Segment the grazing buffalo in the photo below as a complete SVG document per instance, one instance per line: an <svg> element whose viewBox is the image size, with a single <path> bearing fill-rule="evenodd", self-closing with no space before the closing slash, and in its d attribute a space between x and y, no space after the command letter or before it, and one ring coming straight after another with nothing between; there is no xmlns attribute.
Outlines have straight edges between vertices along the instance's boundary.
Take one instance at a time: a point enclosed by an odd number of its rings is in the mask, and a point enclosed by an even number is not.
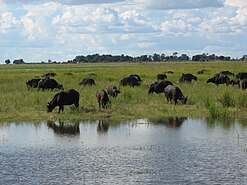
<svg viewBox="0 0 247 185"><path fill-rule="evenodd" d="M227 84L227 86L230 82L230 80L228 76L223 74L217 74L213 77L208 79L207 82L207 83L211 83L209 82L216 84L216 85L223 84Z"/></svg>
<svg viewBox="0 0 247 185"><path fill-rule="evenodd" d="M236 79L232 79L234 80L230 80L229 84L233 85L231 86L238 85L236 86L240 87L240 80Z"/></svg>
<svg viewBox="0 0 247 185"><path fill-rule="evenodd" d="M52 112L53 109L57 106L59 106L59 112L58 112L59 114L61 110L64 111L64 105L70 105L74 104L75 106L75 107L79 108L79 96L80 98L79 92L73 89L69 89L71 90L63 91L62 91L56 94L50 102L48 102L47 106L47 110L48 112Z"/></svg>
<svg viewBox="0 0 247 185"><path fill-rule="evenodd" d="M202 74L206 72L209 72L209 70L201 69L203 70L198 71L197 74Z"/></svg>
<svg viewBox="0 0 247 185"><path fill-rule="evenodd" d="M163 93L164 93L165 86L166 87L169 85L173 85L172 82L168 81L164 81L160 82L155 81L151 83L150 83L149 87L148 94L153 93L155 92L156 94Z"/></svg>
<svg viewBox="0 0 247 185"><path fill-rule="evenodd" d="M83 85L84 86L89 85L90 86L95 85L95 83L94 79L90 78L84 78L79 84L79 85Z"/></svg>
<svg viewBox="0 0 247 185"><path fill-rule="evenodd" d="M172 71L167 71L163 73L167 74L174 74L174 72Z"/></svg>
<svg viewBox="0 0 247 185"><path fill-rule="evenodd" d="M38 84L41 79L42 78L33 78L35 79L31 79L26 81L26 85L28 89L33 88L37 88L38 86Z"/></svg>
<svg viewBox="0 0 247 185"><path fill-rule="evenodd" d="M107 92L110 96L115 97L117 97L120 92L121 94L121 91L115 86L110 86L109 88L108 86Z"/></svg>
<svg viewBox="0 0 247 185"><path fill-rule="evenodd" d="M167 78L167 75L165 74L158 74L157 76L157 80L163 80Z"/></svg>
<svg viewBox="0 0 247 185"><path fill-rule="evenodd" d="M243 90L247 89L247 78L244 78L241 84L242 90Z"/></svg>
<svg viewBox="0 0 247 185"><path fill-rule="evenodd" d="M234 76L234 73L231 72L227 70L223 70L225 71L221 71L220 74L223 74L229 76Z"/></svg>
<svg viewBox="0 0 247 185"><path fill-rule="evenodd" d="M186 104L187 100L187 97L184 96L181 91L177 86L172 85L168 85L164 90L165 96L167 98L167 102L170 102L168 101L172 102L172 99L176 105L178 102L177 103L178 99L182 104Z"/></svg>
<svg viewBox="0 0 247 185"><path fill-rule="evenodd" d="M242 79L247 78L247 72L241 72L237 74L236 73L236 78L240 80L244 80Z"/></svg>
<svg viewBox="0 0 247 185"><path fill-rule="evenodd" d="M101 89L102 90L98 90L96 93L96 97L99 104L99 109L100 107L104 108L108 108L107 107L110 103L110 101L106 91Z"/></svg>
<svg viewBox="0 0 247 185"><path fill-rule="evenodd" d="M140 75L130 75L130 76L123 78L120 80L120 85L122 86L126 86L128 85L132 87L137 86L139 86L142 80L141 79L139 76Z"/></svg>
<svg viewBox="0 0 247 185"><path fill-rule="evenodd" d="M190 73L186 74L183 73L179 80L179 82L183 83L184 82L191 83L193 79L194 80L197 81L197 77L191 74Z"/></svg>
<svg viewBox="0 0 247 185"><path fill-rule="evenodd" d="M45 78L41 80L40 80L38 84L38 90L42 89L43 90L47 89L48 91L49 89L52 90L56 88L62 90L64 90L63 85L58 83L55 79Z"/></svg>
<svg viewBox="0 0 247 185"><path fill-rule="evenodd" d="M52 77L57 76L57 74L53 72L48 72L50 73L47 73L41 76L44 77Z"/></svg>

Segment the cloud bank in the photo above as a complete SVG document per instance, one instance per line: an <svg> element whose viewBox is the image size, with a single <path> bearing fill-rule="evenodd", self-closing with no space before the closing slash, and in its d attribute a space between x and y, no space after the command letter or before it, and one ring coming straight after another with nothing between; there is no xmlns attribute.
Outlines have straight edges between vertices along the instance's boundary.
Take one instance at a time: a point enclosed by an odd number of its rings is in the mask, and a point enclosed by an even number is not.
<svg viewBox="0 0 247 185"><path fill-rule="evenodd" d="M75 1L69 0L26 0L0 0L0 63L2 63L7 59L23 58L25 61L36 62L50 59L64 61L74 58L75 55L97 53L126 54L135 55L159 53L172 53L175 51L191 55L204 52L228 55L235 57L240 57L247 52L246 42L247 38L247 2L244 0L184 0L181 4L181 0L176 0L172 1L168 0L113 0L108 1L104 0L79 0Z"/></svg>

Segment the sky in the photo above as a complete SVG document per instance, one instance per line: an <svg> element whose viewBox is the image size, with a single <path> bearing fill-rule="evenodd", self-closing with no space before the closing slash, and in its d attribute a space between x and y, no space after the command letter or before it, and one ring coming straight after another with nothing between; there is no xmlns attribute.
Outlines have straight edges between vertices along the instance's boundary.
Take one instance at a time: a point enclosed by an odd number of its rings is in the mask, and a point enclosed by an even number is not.
<svg viewBox="0 0 247 185"><path fill-rule="evenodd" d="M22 59L26 62L57 61L65 61L73 59L78 55L99 54L125 55L138 56L145 54L151 55L155 53L170 55L177 51L179 55L185 53L191 56L198 54L205 53L229 56L236 58L240 58L247 53L247 0L0 0L0 63L4 63L8 59L12 61L16 59Z"/></svg>

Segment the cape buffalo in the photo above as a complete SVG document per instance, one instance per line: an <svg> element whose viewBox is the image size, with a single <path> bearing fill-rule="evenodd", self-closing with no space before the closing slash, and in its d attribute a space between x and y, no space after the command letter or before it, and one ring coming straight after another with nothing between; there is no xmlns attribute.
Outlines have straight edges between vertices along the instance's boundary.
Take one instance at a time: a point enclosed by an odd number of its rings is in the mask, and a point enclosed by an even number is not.
<svg viewBox="0 0 247 185"><path fill-rule="evenodd" d="M50 73L47 73L41 76L44 77L52 77L57 76L57 74L53 72L48 72Z"/></svg>
<svg viewBox="0 0 247 185"><path fill-rule="evenodd" d="M243 90L247 89L247 78L244 78L241 84L242 90Z"/></svg>
<svg viewBox="0 0 247 185"><path fill-rule="evenodd" d="M225 71L221 71L220 74L223 74L229 76L234 76L234 73L231 72L227 70L223 70Z"/></svg>
<svg viewBox="0 0 247 185"><path fill-rule="evenodd" d="M193 79L194 80L197 81L197 77L189 73L187 74L182 73L182 75L179 80L179 82L183 83L184 82L191 83Z"/></svg>
<svg viewBox="0 0 247 185"><path fill-rule="evenodd" d="M89 85L90 86L95 85L95 83L94 79L90 78L84 78L79 84L79 85L83 85L84 86Z"/></svg>
<svg viewBox="0 0 247 185"><path fill-rule="evenodd" d="M33 88L37 88L38 86L38 84L41 79L42 78L33 78L35 79L31 79L26 81L26 85L28 89Z"/></svg>
<svg viewBox="0 0 247 185"><path fill-rule="evenodd" d="M201 69L203 70L198 71L197 74L202 74L206 72L209 72L209 70Z"/></svg>
<svg viewBox="0 0 247 185"><path fill-rule="evenodd" d="M139 76L137 75L130 75L130 76L123 78L120 80L120 85L122 86L126 86L128 85L132 87L137 86L139 86L141 82L141 80Z"/></svg>
<svg viewBox="0 0 247 185"><path fill-rule="evenodd" d="M121 91L115 86L110 86L109 88L108 86L107 92L110 96L115 97L117 97L120 92L121 94Z"/></svg>
<svg viewBox="0 0 247 185"><path fill-rule="evenodd" d="M163 80L167 78L167 75L165 74L157 74L157 80Z"/></svg>
<svg viewBox="0 0 247 185"><path fill-rule="evenodd" d="M173 85L172 82L168 81L164 81L160 82L155 81L151 83L150 83L149 87L148 94L153 93L155 92L156 94L163 93L164 93L165 86L166 87L169 85Z"/></svg>
<svg viewBox="0 0 247 185"><path fill-rule="evenodd" d="M99 104L99 109L100 107L104 108L107 108L107 105L111 104L110 103L110 101L106 91L101 89L96 92L96 97Z"/></svg>
<svg viewBox="0 0 247 185"><path fill-rule="evenodd" d="M236 78L242 80L245 78L247 78L247 72L241 72L237 74L236 73Z"/></svg>
<svg viewBox="0 0 247 185"><path fill-rule="evenodd" d="M50 90L48 89L52 90L56 88L62 90L64 90L63 85L58 83L55 79L45 78L41 80L40 80L38 84L38 90L42 89L43 90L47 89Z"/></svg>
<svg viewBox="0 0 247 185"><path fill-rule="evenodd" d="M234 80L230 80L229 84L233 85L231 86L238 85L236 86L240 87L240 80L236 79L232 79Z"/></svg>
<svg viewBox="0 0 247 185"><path fill-rule="evenodd" d="M167 102L170 102L168 101L172 102L172 99L176 105L178 102L177 103L178 99L182 104L186 104L187 100L187 97L184 96L181 91L177 86L172 85L168 85L164 90L165 96L167 98Z"/></svg>
<svg viewBox="0 0 247 185"><path fill-rule="evenodd" d="M48 102L47 106L47 110L48 112L52 112L53 109L57 106L59 106L59 112L58 112L59 114L61 110L64 111L64 105L70 105L74 104L78 109L79 105L79 96L80 98L79 92L73 89L69 89L71 90L63 91L62 91L56 94L50 102Z"/></svg>
<svg viewBox="0 0 247 185"><path fill-rule="evenodd" d="M223 84L227 84L227 86L230 82L230 81L229 77L223 74L217 74L213 77L208 79L207 82L207 83L211 83L209 82L216 84L216 85Z"/></svg>

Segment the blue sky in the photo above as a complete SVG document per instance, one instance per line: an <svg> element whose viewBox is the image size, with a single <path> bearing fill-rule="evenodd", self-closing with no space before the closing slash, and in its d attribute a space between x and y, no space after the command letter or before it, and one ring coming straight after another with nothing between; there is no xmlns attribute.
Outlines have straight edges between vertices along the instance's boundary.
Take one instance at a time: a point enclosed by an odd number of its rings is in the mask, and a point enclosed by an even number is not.
<svg viewBox="0 0 247 185"><path fill-rule="evenodd" d="M170 55L177 51L179 55L185 53L190 56L201 53L206 53L236 57L240 58L242 55L247 54L247 0L154 0L0 0L0 63L3 63L7 59L13 60L22 58L26 62L37 62L51 60L62 61L66 61L73 58L78 55L85 55L97 53L102 54L122 54L136 56L144 54L163 53Z"/></svg>

